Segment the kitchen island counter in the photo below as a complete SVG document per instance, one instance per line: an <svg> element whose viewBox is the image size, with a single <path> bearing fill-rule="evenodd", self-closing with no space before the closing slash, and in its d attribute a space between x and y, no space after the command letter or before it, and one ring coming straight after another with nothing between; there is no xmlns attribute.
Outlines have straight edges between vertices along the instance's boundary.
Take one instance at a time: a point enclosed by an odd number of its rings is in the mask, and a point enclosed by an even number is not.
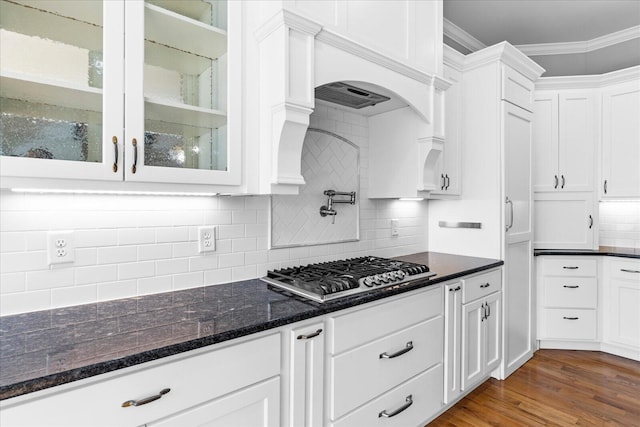
<svg viewBox="0 0 640 427"><path fill-rule="evenodd" d="M0 317L0 400L6 399L204 347L407 292L478 272L501 266L504 261L430 252L425 252L397 258L406 261L427 264L436 275L432 278L383 288L323 303L318 303L275 289L258 279L103 302Z"/></svg>

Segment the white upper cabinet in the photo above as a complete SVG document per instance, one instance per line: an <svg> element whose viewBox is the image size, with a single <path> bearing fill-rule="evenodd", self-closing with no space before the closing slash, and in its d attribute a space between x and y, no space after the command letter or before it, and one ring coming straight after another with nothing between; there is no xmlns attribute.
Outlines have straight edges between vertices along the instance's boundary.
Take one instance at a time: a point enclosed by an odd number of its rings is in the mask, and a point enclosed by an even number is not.
<svg viewBox="0 0 640 427"><path fill-rule="evenodd" d="M603 103L602 126L602 169L601 198L608 198L640 197L640 79L627 83L604 88L602 98Z"/></svg>
<svg viewBox="0 0 640 427"><path fill-rule="evenodd" d="M533 184L535 192L574 191L593 191L594 157L596 142L597 124L595 119L597 106L592 91L541 91L536 93L534 104L534 124L533 161L534 169Z"/></svg>
<svg viewBox="0 0 640 427"><path fill-rule="evenodd" d="M232 132L227 127L228 91L227 1L112 0L106 1L46 2L2 2L2 165L2 177L32 177L83 180L139 181L149 183L240 185L240 140L230 144Z"/></svg>

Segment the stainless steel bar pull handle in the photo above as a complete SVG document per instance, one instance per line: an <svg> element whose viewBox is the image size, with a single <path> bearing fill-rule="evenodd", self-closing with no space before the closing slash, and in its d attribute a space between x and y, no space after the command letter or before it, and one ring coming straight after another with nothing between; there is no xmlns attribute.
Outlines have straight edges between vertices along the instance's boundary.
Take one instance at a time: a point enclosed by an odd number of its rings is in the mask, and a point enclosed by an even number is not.
<svg viewBox="0 0 640 427"><path fill-rule="evenodd" d="M577 285L563 285L564 288L571 289L576 289L580 287Z"/></svg>
<svg viewBox="0 0 640 427"><path fill-rule="evenodd" d="M402 406L395 410L391 412L387 412L387 410L384 410L379 413L379 418L381 417L390 418L395 416L399 414L407 409L413 404L412 395L408 395L405 400L405 402Z"/></svg>
<svg viewBox="0 0 640 427"><path fill-rule="evenodd" d="M323 329L319 329L314 332L309 334L304 334L297 336L297 339L300 340L304 340L313 338L318 336L322 333Z"/></svg>
<svg viewBox="0 0 640 427"><path fill-rule="evenodd" d="M620 271L625 272L632 273L636 273L640 274L640 271L638 270L624 269L620 269Z"/></svg>
<svg viewBox="0 0 640 427"><path fill-rule="evenodd" d="M161 390L158 394L145 398L138 400L129 400L122 403L122 407L141 406L152 402L159 399L164 395L170 392L171 390L170 388L166 388Z"/></svg>
<svg viewBox="0 0 640 427"><path fill-rule="evenodd" d="M118 155L119 157L118 148L118 140L116 136L112 136L112 141L114 145L114 162L112 168L113 172L116 173L118 169Z"/></svg>
<svg viewBox="0 0 640 427"><path fill-rule="evenodd" d="M507 196L506 199L505 203L509 205L510 207L510 220L508 225L506 225L506 231L510 230L513 227L514 217L513 203Z"/></svg>
<svg viewBox="0 0 640 427"><path fill-rule="evenodd" d="M381 353L378 358L385 359L389 359L397 357L402 355L410 351L414 348L413 345L412 341L409 341L404 348L394 353L390 354L386 352Z"/></svg>
<svg viewBox="0 0 640 427"><path fill-rule="evenodd" d="M134 159L132 167L132 173L135 174L137 169L138 155L137 142L136 138L133 138L132 141L133 148L134 154Z"/></svg>

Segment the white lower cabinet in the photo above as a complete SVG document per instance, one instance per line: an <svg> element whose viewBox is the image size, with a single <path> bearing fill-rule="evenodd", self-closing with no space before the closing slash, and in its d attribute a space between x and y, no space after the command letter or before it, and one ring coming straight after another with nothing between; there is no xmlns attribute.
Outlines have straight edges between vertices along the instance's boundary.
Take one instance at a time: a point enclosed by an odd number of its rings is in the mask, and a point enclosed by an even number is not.
<svg viewBox="0 0 640 427"><path fill-rule="evenodd" d="M389 421L386 425L417 425L428 420L442 408L443 372L443 345L442 288L438 286L425 290L408 294L380 304L350 311L344 314L331 317L328 321L333 334L328 361L327 415L329 424L337 426L352 426L376 425Z"/></svg>
<svg viewBox="0 0 640 427"><path fill-rule="evenodd" d="M501 360L500 355L502 350L501 345L501 292L495 292L487 296L462 305L462 350L461 389L465 391L489 375L493 370L499 366Z"/></svg>
<svg viewBox="0 0 640 427"><path fill-rule="evenodd" d="M285 343L286 347L283 355L287 381L283 386L283 397L284 409L282 414L283 426L294 427L302 426L309 427L321 427L323 423L323 393L325 344L326 328L323 322L315 322L285 330Z"/></svg>
<svg viewBox="0 0 640 427"><path fill-rule="evenodd" d="M604 339L605 343L621 346L626 350L631 351L640 361L640 260L609 258L605 260L606 277L604 281L605 315L605 330Z"/></svg>
<svg viewBox="0 0 640 427"><path fill-rule="evenodd" d="M224 426L243 425L276 427L280 425L279 385L280 363L280 334L274 334L211 351L199 352L167 362L142 365L96 381L73 383L40 393L26 394L23 399L12 399L0 409L0 423L3 427L22 426L105 426L134 427L144 425L162 425L191 426L202 425L209 421ZM147 399L161 394L159 399L143 403ZM122 405L130 401L130 405Z"/></svg>

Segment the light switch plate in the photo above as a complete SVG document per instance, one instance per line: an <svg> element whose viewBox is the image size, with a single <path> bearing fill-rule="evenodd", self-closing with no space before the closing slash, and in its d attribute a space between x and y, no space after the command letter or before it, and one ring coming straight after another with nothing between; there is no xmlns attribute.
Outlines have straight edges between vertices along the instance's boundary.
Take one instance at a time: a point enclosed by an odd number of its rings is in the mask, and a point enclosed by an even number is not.
<svg viewBox="0 0 640 427"><path fill-rule="evenodd" d="M397 219L391 219L391 236L398 236L399 234L399 220Z"/></svg>

